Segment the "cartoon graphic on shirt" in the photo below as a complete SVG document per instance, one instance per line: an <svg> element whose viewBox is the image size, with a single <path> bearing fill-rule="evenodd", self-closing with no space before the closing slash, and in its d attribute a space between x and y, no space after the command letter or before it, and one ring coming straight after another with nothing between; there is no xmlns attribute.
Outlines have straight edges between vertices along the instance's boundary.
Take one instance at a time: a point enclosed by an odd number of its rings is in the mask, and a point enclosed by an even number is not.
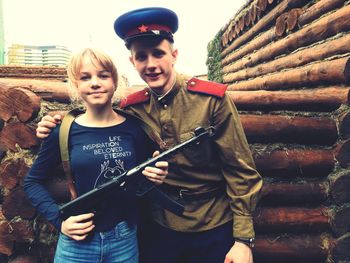
<svg viewBox="0 0 350 263"><path fill-rule="evenodd" d="M116 166L112 167L109 167L109 160L103 162L103 164L101 164L101 171L95 182L94 187L95 188L100 185L110 180L111 179L116 177L124 173L125 172L124 163L123 161L115 159Z"/></svg>

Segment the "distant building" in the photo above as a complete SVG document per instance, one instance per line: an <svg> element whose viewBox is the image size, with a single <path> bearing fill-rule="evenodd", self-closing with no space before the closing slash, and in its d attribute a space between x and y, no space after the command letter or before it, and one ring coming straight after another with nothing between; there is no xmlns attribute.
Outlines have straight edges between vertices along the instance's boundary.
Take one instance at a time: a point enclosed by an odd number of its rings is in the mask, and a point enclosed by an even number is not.
<svg viewBox="0 0 350 263"><path fill-rule="evenodd" d="M17 44L12 44L8 49L8 64L21 65L26 65L49 66L66 66L72 53L72 52L63 46L52 45L42 46L23 45Z"/></svg>

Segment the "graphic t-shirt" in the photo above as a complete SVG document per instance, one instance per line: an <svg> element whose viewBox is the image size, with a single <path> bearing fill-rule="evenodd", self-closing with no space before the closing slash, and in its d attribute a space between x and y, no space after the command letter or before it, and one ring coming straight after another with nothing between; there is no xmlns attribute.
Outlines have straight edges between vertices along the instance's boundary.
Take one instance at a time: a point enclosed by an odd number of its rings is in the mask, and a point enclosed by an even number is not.
<svg viewBox="0 0 350 263"><path fill-rule="evenodd" d="M100 128L83 126L73 122L69 135L69 147L70 161L72 173L75 180L75 187L79 196L89 191L116 176L120 175L138 164L146 158L146 151L145 146L149 140L136 121L128 118L123 123L113 126ZM58 214L58 206L47 191L44 185L53 167L56 167L61 161L59 150L59 125L43 143L37 158L25 179L25 189L34 206L51 222L60 230L61 221ZM94 217L95 231L105 231L110 229L118 222L122 220L135 220L136 214L136 201L133 196L122 191L115 191L103 202L102 210Z"/></svg>

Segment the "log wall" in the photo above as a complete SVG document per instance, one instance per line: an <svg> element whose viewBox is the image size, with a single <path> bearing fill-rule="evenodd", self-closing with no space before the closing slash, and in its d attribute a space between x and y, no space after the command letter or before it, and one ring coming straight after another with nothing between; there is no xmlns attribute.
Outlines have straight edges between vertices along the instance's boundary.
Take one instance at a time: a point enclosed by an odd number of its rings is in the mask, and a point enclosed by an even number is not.
<svg viewBox="0 0 350 263"><path fill-rule="evenodd" d="M350 110L349 106L350 76L350 6L348 1L340 0L320 0L316 1L302 0L258 0L247 3L219 32L222 81L228 85L228 92L237 107L258 168L264 178L262 197L255 215L257 243L254 249L255 262L350 262L350 202L349 122Z"/></svg>
<svg viewBox="0 0 350 263"><path fill-rule="evenodd" d="M337 0L259 0L248 2L220 32L222 80L230 86L228 93L237 106L258 169L264 179L262 197L254 216L257 238L254 252L255 262L346 262L350 260L350 166L349 49L350 11L348 2ZM70 109L65 73L58 69L49 69L13 67L0 67L0 262L51 262L57 239L57 231L31 207L22 190L23 179L34 159L40 143L35 137L36 124L42 116L50 112ZM58 202L66 202L69 198L64 177L59 167L54 170L48 187Z"/></svg>

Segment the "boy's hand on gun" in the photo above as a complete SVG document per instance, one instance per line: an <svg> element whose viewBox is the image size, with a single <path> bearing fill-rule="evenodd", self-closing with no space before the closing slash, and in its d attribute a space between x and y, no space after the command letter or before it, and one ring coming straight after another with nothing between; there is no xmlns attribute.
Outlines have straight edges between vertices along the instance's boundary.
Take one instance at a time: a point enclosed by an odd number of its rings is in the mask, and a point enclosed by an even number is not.
<svg viewBox="0 0 350 263"><path fill-rule="evenodd" d="M62 116L57 114L58 115L54 115L53 117L49 115L45 115L38 124L38 126L36 130L36 136L41 139L48 137L52 129L56 127L56 125L60 123L62 119Z"/></svg>
<svg viewBox="0 0 350 263"><path fill-rule="evenodd" d="M147 178L148 179L158 185L162 184L165 178L168 173L168 162L164 161L160 161L155 164L155 167L149 167L147 166L142 172L142 174L146 176ZM159 155L160 153L159 151L155 151L153 154L153 157L155 157Z"/></svg>

